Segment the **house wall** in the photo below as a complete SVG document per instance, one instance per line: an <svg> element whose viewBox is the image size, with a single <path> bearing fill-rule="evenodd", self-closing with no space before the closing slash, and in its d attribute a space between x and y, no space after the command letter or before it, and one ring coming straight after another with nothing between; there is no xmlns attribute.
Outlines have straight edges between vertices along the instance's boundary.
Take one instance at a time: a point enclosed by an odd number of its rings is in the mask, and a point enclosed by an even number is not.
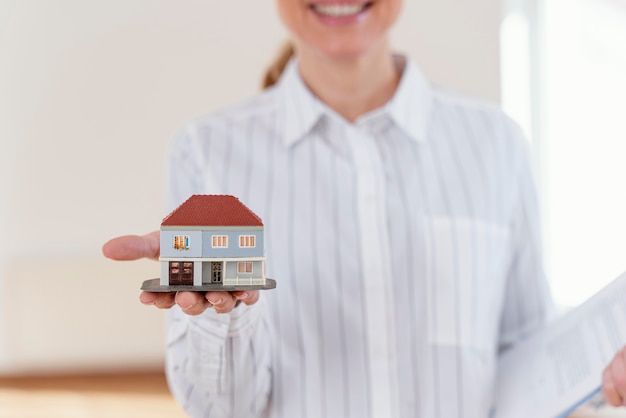
<svg viewBox="0 0 626 418"><path fill-rule="evenodd" d="M193 285L198 286L202 285L203 281L203 271L204 265L203 267L203 262L199 261L194 261L194 270L193 281ZM169 283L169 279L168 277L168 281ZM163 284L163 279L162 282Z"/></svg>
<svg viewBox="0 0 626 418"><path fill-rule="evenodd" d="M165 258L210 257L260 257L264 255L263 247L264 243L264 237L263 230L227 229L215 229L196 231L188 229L180 230L169 230L162 230L160 234L161 244L161 257ZM177 235L190 235L190 250L177 250L173 248L173 237ZM239 235L255 235L255 248L239 248ZM224 235L228 237L228 248L212 248L212 235Z"/></svg>
<svg viewBox="0 0 626 418"><path fill-rule="evenodd" d="M262 230L246 230L240 229L234 230L226 229L202 230L203 242L202 257L260 257L264 255L263 247L264 243L264 235ZM240 235L255 235L255 248L239 248L239 239ZM212 248L212 235L226 235L228 238L228 248Z"/></svg>
<svg viewBox="0 0 626 418"><path fill-rule="evenodd" d="M167 261L163 261L159 263L161 267L160 270L160 284L163 285L169 285L169 262Z"/></svg>

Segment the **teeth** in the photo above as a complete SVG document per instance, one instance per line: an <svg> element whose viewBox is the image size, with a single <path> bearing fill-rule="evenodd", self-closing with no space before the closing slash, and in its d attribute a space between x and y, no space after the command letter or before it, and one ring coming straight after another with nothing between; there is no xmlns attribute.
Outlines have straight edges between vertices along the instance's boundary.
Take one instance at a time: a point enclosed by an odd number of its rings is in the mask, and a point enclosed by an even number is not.
<svg viewBox="0 0 626 418"><path fill-rule="evenodd" d="M334 17L341 17L353 15L360 13L365 8L365 4L358 5L342 4L326 4L324 5L315 5L314 9L321 14L322 14Z"/></svg>

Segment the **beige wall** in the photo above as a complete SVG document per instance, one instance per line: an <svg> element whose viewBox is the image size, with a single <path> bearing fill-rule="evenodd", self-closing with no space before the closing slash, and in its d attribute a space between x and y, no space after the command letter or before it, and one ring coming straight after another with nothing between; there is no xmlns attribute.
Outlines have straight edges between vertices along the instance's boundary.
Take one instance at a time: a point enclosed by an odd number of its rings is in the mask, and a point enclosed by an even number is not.
<svg viewBox="0 0 626 418"><path fill-rule="evenodd" d="M138 287L143 279L159 276L157 263L112 263L100 257L100 246L107 238L120 234L145 232L158 228L162 214L163 157L171 136L185 120L255 93L262 70L285 37L271 0L186 0L133 0L98 2L71 0L0 0L0 285L0 373L160 366L163 350L163 314L137 303ZM499 99L498 29L500 13L499 0L452 0L428 1L406 0L405 13L394 34L395 46L415 58L434 82L493 100Z"/></svg>

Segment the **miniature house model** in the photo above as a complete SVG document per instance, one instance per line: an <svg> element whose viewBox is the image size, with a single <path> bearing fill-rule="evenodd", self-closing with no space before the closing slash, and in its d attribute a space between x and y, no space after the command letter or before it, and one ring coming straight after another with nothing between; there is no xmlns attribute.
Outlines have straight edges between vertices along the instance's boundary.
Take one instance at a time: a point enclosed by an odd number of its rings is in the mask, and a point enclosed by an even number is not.
<svg viewBox="0 0 626 418"><path fill-rule="evenodd" d="M266 284L265 268L263 224L261 219L235 197L226 195L193 195L164 219L161 225L160 236L160 259L161 265L160 286L202 286L206 285L219 286L262 286Z"/></svg>

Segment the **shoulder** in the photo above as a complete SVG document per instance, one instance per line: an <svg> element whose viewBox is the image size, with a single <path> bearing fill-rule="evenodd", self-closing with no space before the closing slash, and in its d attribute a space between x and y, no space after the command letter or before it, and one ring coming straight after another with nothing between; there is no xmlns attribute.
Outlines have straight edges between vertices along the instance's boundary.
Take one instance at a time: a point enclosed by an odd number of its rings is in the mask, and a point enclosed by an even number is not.
<svg viewBox="0 0 626 418"><path fill-rule="evenodd" d="M191 119L178 130L173 139L171 152L176 150L205 152L210 145L212 149L219 144L243 137L253 129L257 132L262 129L269 129L274 126L277 116L277 108L276 89L271 87L249 98L236 103Z"/></svg>
<svg viewBox="0 0 626 418"><path fill-rule="evenodd" d="M478 136L487 142L495 142L507 147L511 147L518 150L527 147L528 143L522 130L518 123L505 113L498 104L489 101L437 86L433 86L432 91L433 102L432 113L433 119L441 124L452 124L463 127L463 131L469 135Z"/></svg>
<svg viewBox="0 0 626 418"><path fill-rule="evenodd" d="M250 138L267 137L274 137L269 134L275 130L277 116L277 92L275 88L271 87L249 98L206 114L193 118L179 128L170 144L168 155L172 158L199 161L210 154L217 155L229 155L235 147L245 148L249 143Z"/></svg>
<svg viewBox="0 0 626 418"><path fill-rule="evenodd" d="M433 144L446 143L447 147L439 145L437 149L447 152L451 150L474 159L484 168L489 166L501 178L507 179L503 184L510 183L522 173L528 173L532 164L532 156L530 143L519 124L510 117L495 103L438 87L433 87L432 100L431 127L430 132L434 139Z"/></svg>
<svg viewBox="0 0 626 418"><path fill-rule="evenodd" d="M244 125L250 121L273 120L276 116L277 101L276 98L276 89L272 87L261 92L249 98L206 114L200 116L193 119L186 125L188 129L195 129L205 127L219 127L239 125Z"/></svg>
<svg viewBox="0 0 626 418"><path fill-rule="evenodd" d="M483 118L491 121L503 123L514 123L502 110L499 105L493 102L475 97L456 91L437 86L433 86L432 90L433 94L433 104L435 112L444 113L455 114L459 116Z"/></svg>

